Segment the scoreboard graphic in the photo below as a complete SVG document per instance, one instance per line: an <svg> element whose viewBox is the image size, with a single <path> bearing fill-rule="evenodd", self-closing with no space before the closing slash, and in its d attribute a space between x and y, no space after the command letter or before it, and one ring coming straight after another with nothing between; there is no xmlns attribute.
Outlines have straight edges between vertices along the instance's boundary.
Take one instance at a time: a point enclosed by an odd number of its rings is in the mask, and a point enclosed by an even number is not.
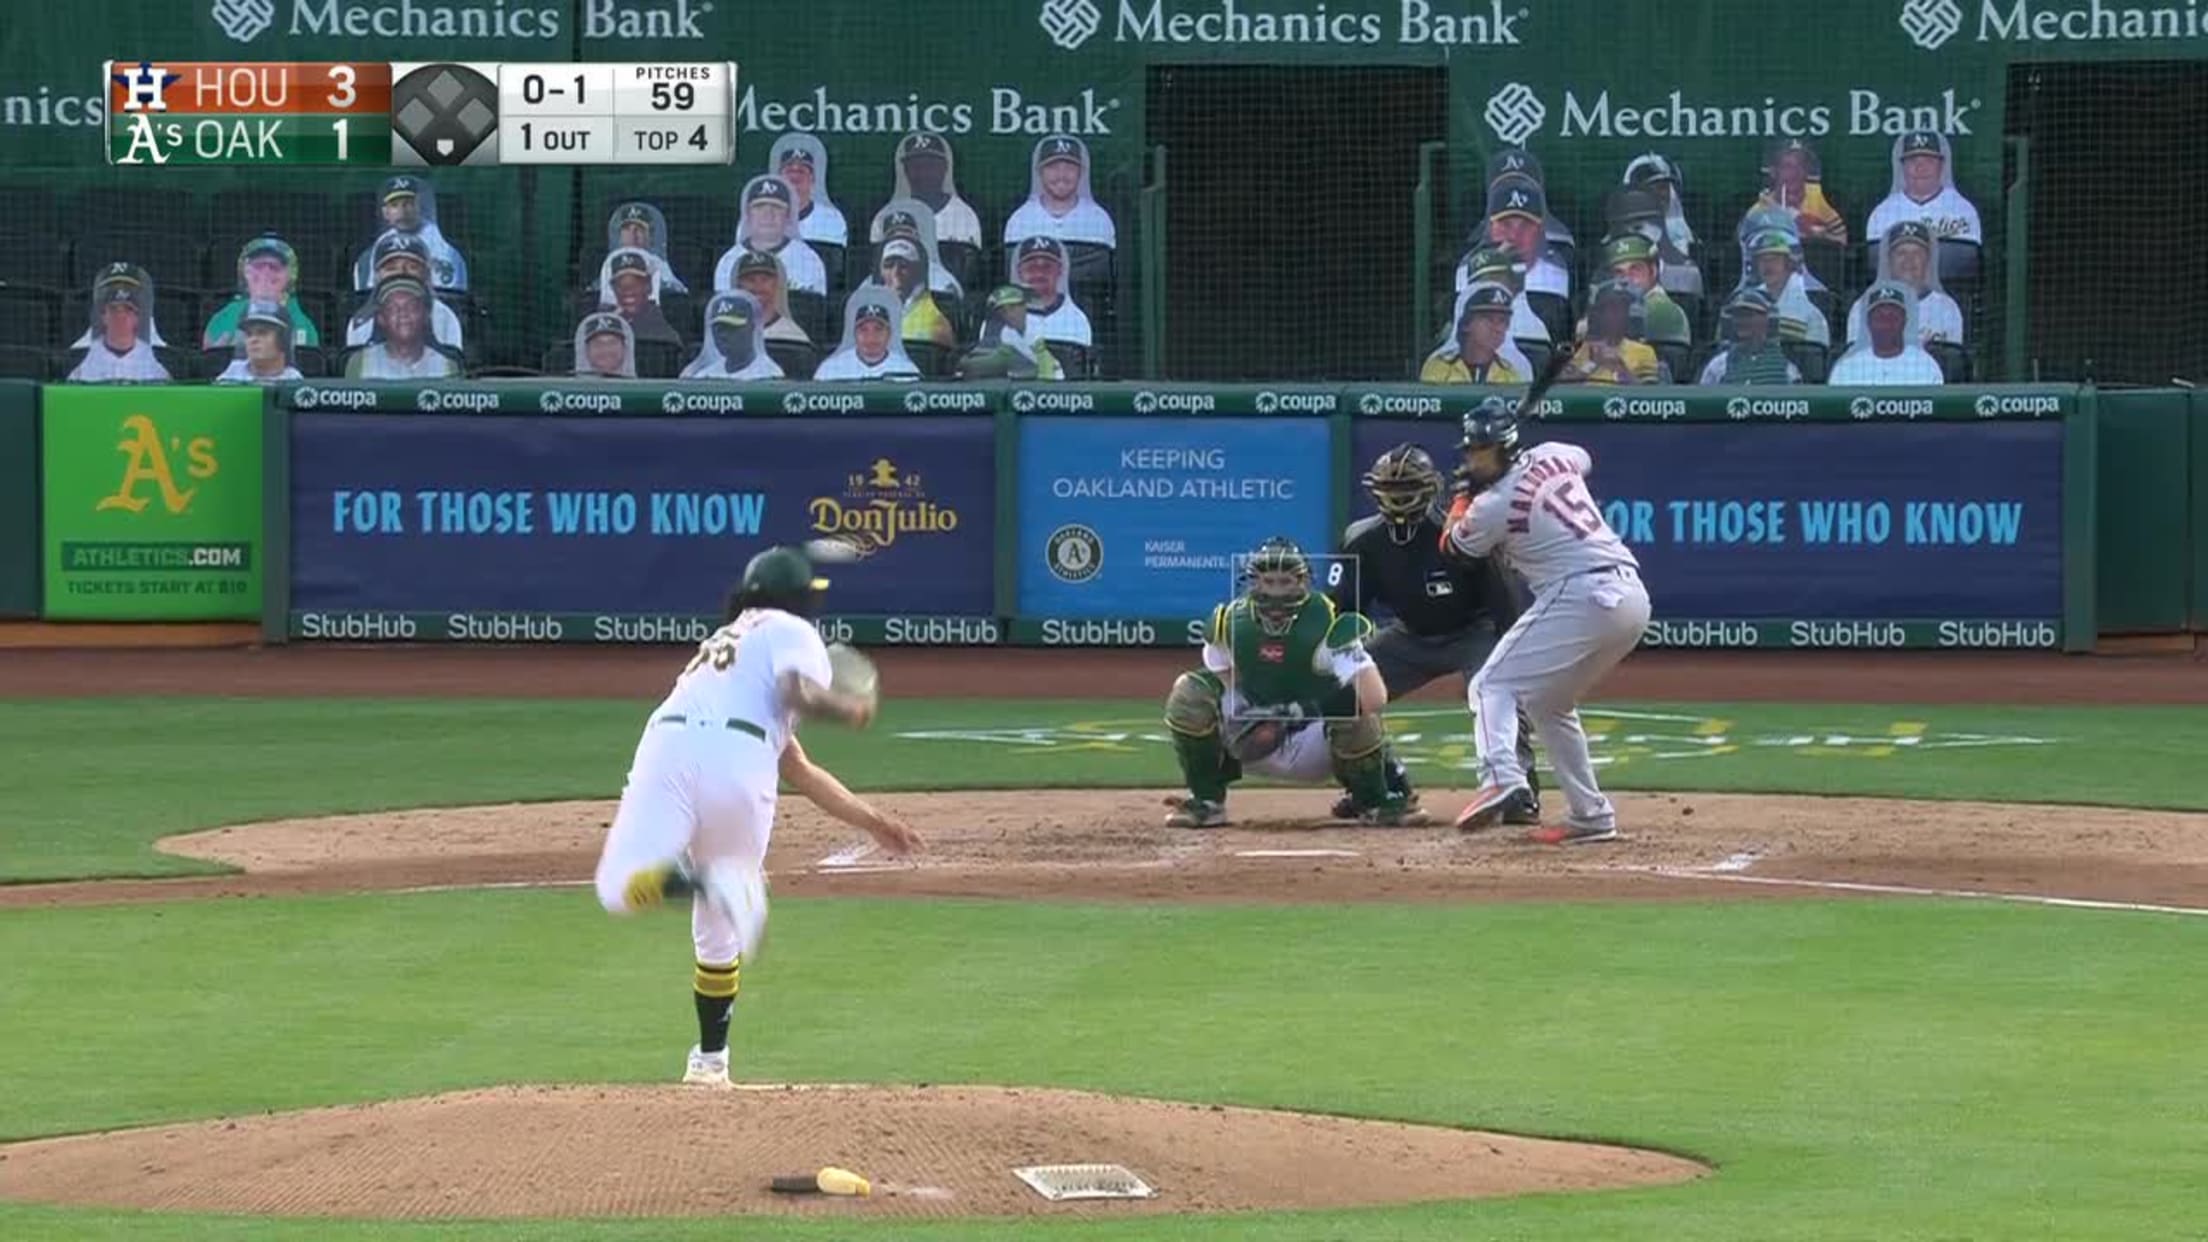
<svg viewBox="0 0 2208 1242"><path fill-rule="evenodd" d="M738 69L733 63L545 64L490 62L371 62L331 63L155 62L107 61L107 161L119 165L263 164L425 167L518 165L729 164L734 158L733 103Z"/></svg>

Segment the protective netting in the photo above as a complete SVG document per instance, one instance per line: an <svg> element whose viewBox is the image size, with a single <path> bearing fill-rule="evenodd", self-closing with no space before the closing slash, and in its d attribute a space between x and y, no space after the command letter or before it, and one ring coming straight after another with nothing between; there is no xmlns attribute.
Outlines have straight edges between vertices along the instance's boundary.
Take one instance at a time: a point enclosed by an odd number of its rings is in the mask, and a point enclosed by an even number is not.
<svg viewBox="0 0 2208 1242"><path fill-rule="evenodd" d="M1053 113L998 133L923 105L854 117L815 107L821 132L744 131L734 167L387 170L102 167L16 164L0 176L0 372L49 378L215 378L238 362L254 304L281 308L287 360L302 374L402 378L590 370L585 318L616 313L635 374L808 378L839 353L838 373L873 376L1520 382L1577 339L1567 383L2042 380L2159 382L2202 374L2208 291L2199 262L2208 221L2186 208L2208 196L2208 70L2196 61L2011 64L2004 95L1885 112L1660 104L1635 110L1582 87L1458 80L1446 66L1153 65L1108 134L1057 133ZM887 315L854 316L854 293L887 291Z"/></svg>

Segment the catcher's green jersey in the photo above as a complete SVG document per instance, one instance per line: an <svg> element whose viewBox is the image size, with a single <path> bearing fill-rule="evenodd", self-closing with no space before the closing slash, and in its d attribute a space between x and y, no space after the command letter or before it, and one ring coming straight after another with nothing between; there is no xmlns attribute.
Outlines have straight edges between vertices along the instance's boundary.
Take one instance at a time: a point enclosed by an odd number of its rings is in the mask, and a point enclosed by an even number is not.
<svg viewBox="0 0 2208 1242"><path fill-rule="evenodd" d="M1232 661L1231 680L1246 705L1278 708L1300 702L1313 715L1342 689L1335 670L1337 654L1359 642L1365 625L1358 614L1338 615L1331 599L1315 592L1301 607L1287 631L1277 636L1266 633L1247 595L1215 607L1206 641L1228 653Z"/></svg>

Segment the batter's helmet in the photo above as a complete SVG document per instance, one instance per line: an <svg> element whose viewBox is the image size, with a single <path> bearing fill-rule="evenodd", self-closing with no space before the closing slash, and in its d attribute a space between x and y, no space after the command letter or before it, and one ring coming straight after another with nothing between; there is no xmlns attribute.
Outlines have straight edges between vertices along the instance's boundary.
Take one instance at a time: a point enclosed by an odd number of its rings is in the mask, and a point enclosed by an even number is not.
<svg viewBox="0 0 2208 1242"><path fill-rule="evenodd" d="M1463 417L1460 449L1467 450L1490 446L1501 447L1506 459L1515 456L1518 448L1518 423L1516 409L1502 397L1487 397Z"/></svg>
<svg viewBox="0 0 2208 1242"><path fill-rule="evenodd" d="M795 547L777 546L755 555L747 564L737 587L731 594L726 612L728 620L747 608L762 607L778 608L800 616L811 616L829 584L827 579L818 576L809 557Z"/></svg>

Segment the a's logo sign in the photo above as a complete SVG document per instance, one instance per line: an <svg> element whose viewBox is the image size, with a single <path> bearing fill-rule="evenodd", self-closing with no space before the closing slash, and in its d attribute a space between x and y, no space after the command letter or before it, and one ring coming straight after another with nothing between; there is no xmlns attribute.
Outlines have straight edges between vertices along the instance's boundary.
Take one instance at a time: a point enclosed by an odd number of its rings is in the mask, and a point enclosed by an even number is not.
<svg viewBox="0 0 2208 1242"><path fill-rule="evenodd" d="M1505 85L1493 94L1486 105L1484 118L1490 128L1503 143L1514 146L1522 145L1526 138L1539 131L1546 119L1546 110L1530 87L1514 82Z"/></svg>
<svg viewBox="0 0 2208 1242"><path fill-rule="evenodd" d="M1961 29L1964 16L1958 0L1903 0L1898 17L1900 27L1917 46L1926 50L1937 50Z"/></svg>
<svg viewBox="0 0 2208 1242"><path fill-rule="evenodd" d="M1100 572L1103 555L1101 540L1094 530L1081 524L1068 524L1058 528L1048 538L1045 550L1046 563L1053 576L1064 582L1078 584L1092 579Z"/></svg>
<svg viewBox="0 0 2208 1242"><path fill-rule="evenodd" d="M213 477L219 468L214 452L215 444L213 437L194 437L188 444L172 436L165 445L153 420L148 415L134 414L124 419L121 428L126 437L116 445L127 461L116 492L97 501L95 511L119 509L134 513L142 512L150 501L138 494L142 484L153 483L168 513L179 515L187 512L198 488L178 488L168 452L181 449L187 456L186 476L201 480Z"/></svg>
<svg viewBox="0 0 2208 1242"><path fill-rule="evenodd" d="M209 12L219 28L230 38L241 43L250 42L275 23L275 0L214 0Z"/></svg>
<svg viewBox="0 0 2208 1242"><path fill-rule="evenodd" d="M1076 50L1092 37L1100 25L1101 13L1093 0L1042 0L1038 14L1039 25L1057 46L1068 51Z"/></svg>

